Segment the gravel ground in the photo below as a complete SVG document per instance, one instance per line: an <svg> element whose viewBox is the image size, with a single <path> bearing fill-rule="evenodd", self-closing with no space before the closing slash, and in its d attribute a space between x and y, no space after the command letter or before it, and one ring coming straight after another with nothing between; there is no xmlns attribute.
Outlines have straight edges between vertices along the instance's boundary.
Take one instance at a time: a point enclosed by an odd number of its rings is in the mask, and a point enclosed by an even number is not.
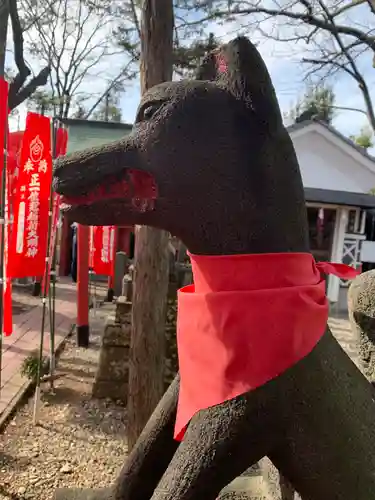
<svg viewBox="0 0 375 500"><path fill-rule="evenodd" d="M56 374L55 393L52 395L47 384L44 389L39 417L39 425L34 427L32 423L33 399L21 408L0 437L0 500L17 500L30 499L51 500L55 489L63 487L98 487L107 486L112 483L125 460L127 451L126 438L126 408L109 401L91 399L91 389L99 355L100 335L103 330L105 318L112 306L107 305L97 311L95 317L91 317L91 334L92 344L88 350L76 348L74 336L69 339L59 360ZM28 291L16 288L14 295L14 305L22 312L40 303L40 299L31 297ZM221 496L221 500L264 499L268 496L228 492ZM341 328L343 338L338 338L344 345L349 332Z"/></svg>
<svg viewBox="0 0 375 500"><path fill-rule="evenodd" d="M111 484L124 461L127 451L125 436L126 424L126 408L109 401L91 399L91 388L99 353L100 333L104 324L104 318L108 310L108 306L97 311L91 327L92 345L86 350L76 347L74 337L69 339L58 363L54 394L50 393L48 386L44 386L38 426L32 426L33 399L21 408L0 437L0 500L13 500L30 499L51 500L54 489L66 486L89 487L105 486Z"/></svg>

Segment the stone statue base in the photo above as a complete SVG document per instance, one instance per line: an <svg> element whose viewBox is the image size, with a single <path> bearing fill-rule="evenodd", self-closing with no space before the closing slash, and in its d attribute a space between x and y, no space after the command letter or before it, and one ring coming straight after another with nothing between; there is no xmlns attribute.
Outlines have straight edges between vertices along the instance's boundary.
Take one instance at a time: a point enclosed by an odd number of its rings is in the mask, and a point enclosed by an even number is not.
<svg viewBox="0 0 375 500"><path fill-rule="evenodd" d="M128 380L129 374L128 369L131 327L131 303L125 301L122 296L117 300L115 318L108 318L103 334L98 366L92 391L93 397L100 398L108 398L119 401L126 405L128 394Z"/></svg>

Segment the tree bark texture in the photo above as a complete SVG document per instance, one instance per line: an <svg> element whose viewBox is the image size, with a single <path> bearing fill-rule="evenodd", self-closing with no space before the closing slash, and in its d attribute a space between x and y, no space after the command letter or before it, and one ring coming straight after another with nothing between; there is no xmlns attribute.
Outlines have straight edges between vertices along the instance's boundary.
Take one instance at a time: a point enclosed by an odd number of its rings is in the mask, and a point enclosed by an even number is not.
<svg viewBox="0 0 375 500"><path fill-rule="evenodd" d="M134 278L129 376L128 423L128 442L129 450L133 447L138 437L164 393L165 324L168 283L168 246L169 236L167 232L144 226L137 226L135 233L135 267ZM142 93L153 86L172 79L173 18L173 0L144 0L142 10L141 63L140 69Z"/></svg>

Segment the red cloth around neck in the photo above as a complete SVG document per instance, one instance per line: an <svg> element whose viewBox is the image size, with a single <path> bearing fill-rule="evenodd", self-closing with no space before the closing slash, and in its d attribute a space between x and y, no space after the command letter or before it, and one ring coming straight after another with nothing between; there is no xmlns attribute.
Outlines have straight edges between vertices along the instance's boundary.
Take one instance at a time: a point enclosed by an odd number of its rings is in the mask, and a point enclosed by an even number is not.
<svg viewBox="0 0 375 500"><path fill-rule="evenodd" d="M204 256L190 255L195 283L178 290L178 301L177 338L180 376L180 389L175 430L175 439L182 440L187 424L197 411L219 404L252 390L275 378L309 354L325 332L328 316L328 303L325 293L325 282L320 273L333 274L345 279L353 279L359 272L344 264L316 263L311 254L305 253L265 254L221 256Z"/></svg>

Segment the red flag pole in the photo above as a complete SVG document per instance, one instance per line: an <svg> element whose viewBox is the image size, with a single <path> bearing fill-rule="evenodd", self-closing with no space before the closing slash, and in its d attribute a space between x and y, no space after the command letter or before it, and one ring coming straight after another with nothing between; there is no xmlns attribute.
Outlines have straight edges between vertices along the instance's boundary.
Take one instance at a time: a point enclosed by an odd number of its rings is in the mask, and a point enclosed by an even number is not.
<svg viewBox="0 0 375 500"><path fill-rule="evenodd" d="M0 137L0 159L2 156L2 165L0 165L1 173L0 214L0 228L1 232L0 249L0 396L1 394L1 388L2 382L1 378L2 368L3 329L4 303L3 297L4 289L4 261L5 239L5 211L6 179L6 167L7 161L6 157L7 147L7 127L8 105L8 85L5 81L0 79L1 86L0 93L4 92L5 96L5 102L4 109L0 109L0 131L1 129L1 125L4 124L3 137Z"/></svg>
<svg viewBox="0 0 375 500"><path fill-rule="evenodd" d="M1 179L0 218L0 228L1 232L0 249L0 393L1 395L1 390L2 354L3 325L4 310L4 302L3 298L4 290L4 258L5 236L6 225L5 224L5 205L6 183L6 143L7 145L6 136L6 132L5 130L4 143L4 149L2 170Z"/></svg>
<svg viewBox="0 0 375 500"><path fill-rule="evenodd" d="M47 303L48 285L47 287L48 280L50 253L50 247L49 242L51 238L52 226L53 193L52 186L52 179L51 177L49 196L48 226L47 239L47 244L45 258L45 270L43 278L44 284L42 296L42 317L41 332L39 350L39 358L34 402L33 417L33 424L36 425L38 419L38 415L40 396L41 372L43 361L44 340L46 316ZM52 134L54 137L55 129L59 122L54 118L52 122ZM52 358L49 363L53 362Z"/></svg>
<svg viewBox="0 0 375 500"><path fill-rule="evenodd" d="M77 232L77 323L76 327L77 343L78 347L89 347L89 277L90 231L90 227L86 226L78 225Z"/></svg>
<svg viewBox="0 0 375 500"><path fill-rule="evenodd" d="M55 312L56 290L56 274L55 270L56 260L56 239L55 235L51 234L51 239L55 241L52 246L48 243L50 249L47 255L49 260L46 269L44 280L44 293L48 293L49 305L50 331L50 388L52 392L54 389L55 353ZM52 139L52 160L55 160L57 156L57 131L60 123L55 119L53 120ZM51 220L50 224L51 226L51 230L57 231L57 227L53 228L53 220L54 214L53 210L54 202L54 196L51 188L50 208L52 205L51 216L50 214Z"/></svg>

